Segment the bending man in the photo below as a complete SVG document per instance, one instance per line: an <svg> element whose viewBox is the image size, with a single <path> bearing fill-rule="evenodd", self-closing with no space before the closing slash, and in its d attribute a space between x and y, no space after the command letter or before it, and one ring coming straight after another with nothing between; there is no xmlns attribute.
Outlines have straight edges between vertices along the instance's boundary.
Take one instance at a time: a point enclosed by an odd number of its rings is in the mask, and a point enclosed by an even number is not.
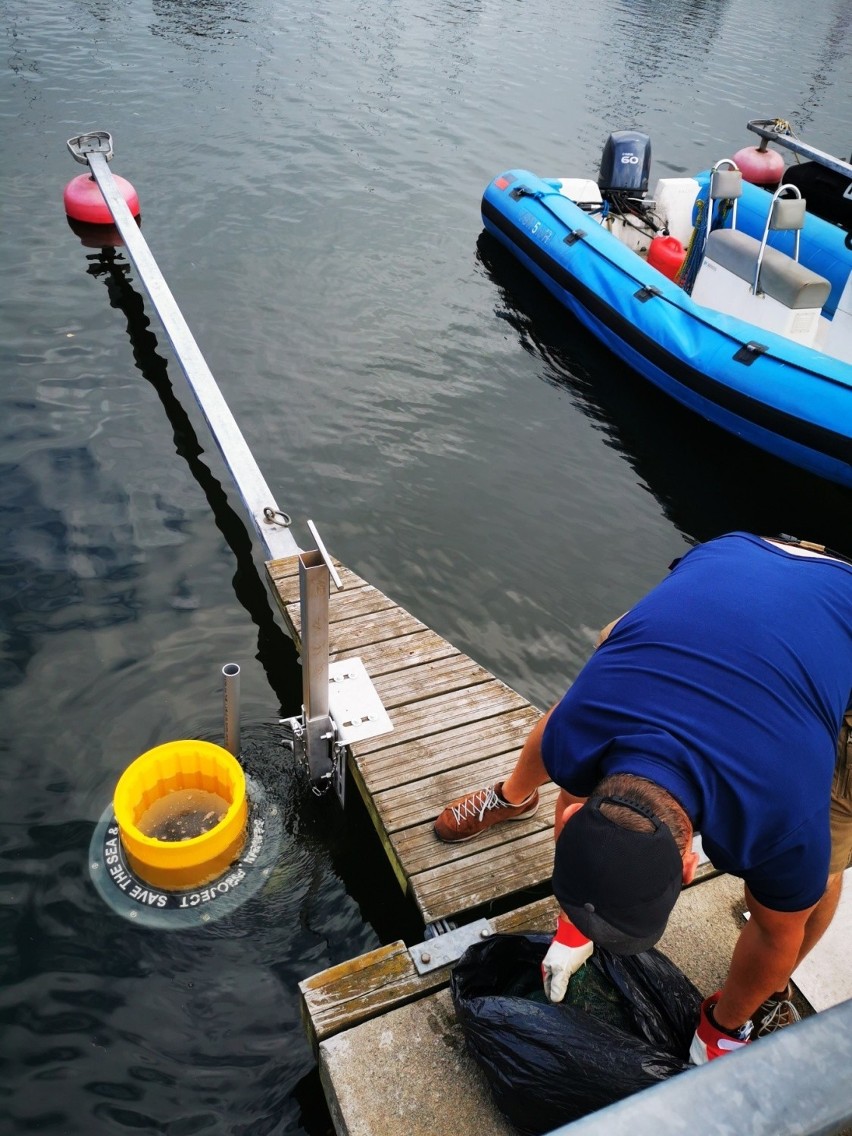
<svg viewBox="0 0 852 1136"><path fill-rule="evenodd" d="M852 857L852 776L848 743L852 684L852 562L789 538L768 539L734 532L692 549L673 565L668 577L602 633L598 648L561 701L533 729L509 778L451 803L435 822L436 834L445 841L469 840L495 823L529 816L538 808L538 788L550 778L559 785L553 889L561 909L556 936L544 962L545 989L554 1002L563 998L570 977L598 943L616 953L637 953L659 941L682 885L692 880L698 862L691 843L696 831L714 867L743 878L751 917L739 937L723 989L704 1002L692 1052L693 1061L704 1062L747 1043L755 1016L758 1037L796 1018L789 993L789 976L830 924L839 900L842 873Z"/></svg>

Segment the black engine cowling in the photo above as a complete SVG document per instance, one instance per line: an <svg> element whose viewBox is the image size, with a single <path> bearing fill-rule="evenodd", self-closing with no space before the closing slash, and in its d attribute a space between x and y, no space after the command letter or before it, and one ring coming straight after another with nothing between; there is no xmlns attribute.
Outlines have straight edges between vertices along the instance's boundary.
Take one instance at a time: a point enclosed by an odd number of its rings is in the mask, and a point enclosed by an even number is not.
<svg viewBox="0 0 852 1136"><path fill-rule="evenodd" d="M604 148L601 160L598 184L602 194L619 193L640 197L647 193L651 160L651 142L648 135L634 130L623 130L610 133Z"/></svg>

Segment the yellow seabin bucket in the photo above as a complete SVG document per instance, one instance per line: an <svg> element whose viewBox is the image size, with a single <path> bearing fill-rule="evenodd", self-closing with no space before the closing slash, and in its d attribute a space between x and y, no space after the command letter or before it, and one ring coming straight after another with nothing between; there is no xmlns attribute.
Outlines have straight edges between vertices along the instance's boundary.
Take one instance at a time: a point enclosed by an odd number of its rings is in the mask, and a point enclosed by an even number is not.
<svg viewBox="0 0 852 1136"><path fill-rule="evenodd" d="M163 890L184 890L198 887L221 875L240 854L245 842L248 810L245 775L237 760L225 749L207 741L183 740L163 744L142 754L123 773L114 792L114 811L128 865L145 882Z"/></svg>

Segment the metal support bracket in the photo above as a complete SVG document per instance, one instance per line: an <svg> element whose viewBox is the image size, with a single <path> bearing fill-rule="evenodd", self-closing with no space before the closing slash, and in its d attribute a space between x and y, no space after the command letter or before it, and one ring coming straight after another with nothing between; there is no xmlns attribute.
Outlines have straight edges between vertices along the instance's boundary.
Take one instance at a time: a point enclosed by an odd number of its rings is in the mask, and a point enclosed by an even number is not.
<svg viewBox="0 0 852 1136"><path fill-rule="evenodd" d="M427 940L410 948L409 953L419 974L424 975L459 960L469 946L491 936L495 930L488 920L483 918Z"/></svg>
<svg viewBox="0 0 852 1136"><path fill-rule="evenodd" d="M315 790L321 793L330 786L334 788L341 806L345 806L347 745L393 731L393 726L361 659L356 657L328 664L328 714L326 718L315 719L313 733L303 711L301 716L278 720L292 735L284 740L292 746L298 758L307 761ZM328 728L321 732L324 723Z"/></svg>
<svg viewBox="0 0 852 1136"><path fill-rule="evenodd" d="M337 740L340 744L347 745L393 731L393 726L361 658L354 657L329 664L329 712L335 728Z"/></svg>

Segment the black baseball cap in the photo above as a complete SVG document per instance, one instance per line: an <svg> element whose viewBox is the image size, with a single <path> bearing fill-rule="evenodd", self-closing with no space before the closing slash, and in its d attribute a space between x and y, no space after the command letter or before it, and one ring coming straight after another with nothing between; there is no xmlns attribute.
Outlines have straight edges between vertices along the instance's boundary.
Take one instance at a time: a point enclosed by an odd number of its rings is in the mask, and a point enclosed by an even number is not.
<svg viewBox="0 0 852 1136"><path fill-rule="evenodd" d="M614 954L627 955L650 949L661 937L682 886L683 861L671 829L646 807L617 796L597 796L589 799L565 824L556 844L552 884L554 894L563 912L582 934ZM648 818L655 827L652 832L638 832L623 827L600 812L603 802L611 802L628 808Z"/></svg>

